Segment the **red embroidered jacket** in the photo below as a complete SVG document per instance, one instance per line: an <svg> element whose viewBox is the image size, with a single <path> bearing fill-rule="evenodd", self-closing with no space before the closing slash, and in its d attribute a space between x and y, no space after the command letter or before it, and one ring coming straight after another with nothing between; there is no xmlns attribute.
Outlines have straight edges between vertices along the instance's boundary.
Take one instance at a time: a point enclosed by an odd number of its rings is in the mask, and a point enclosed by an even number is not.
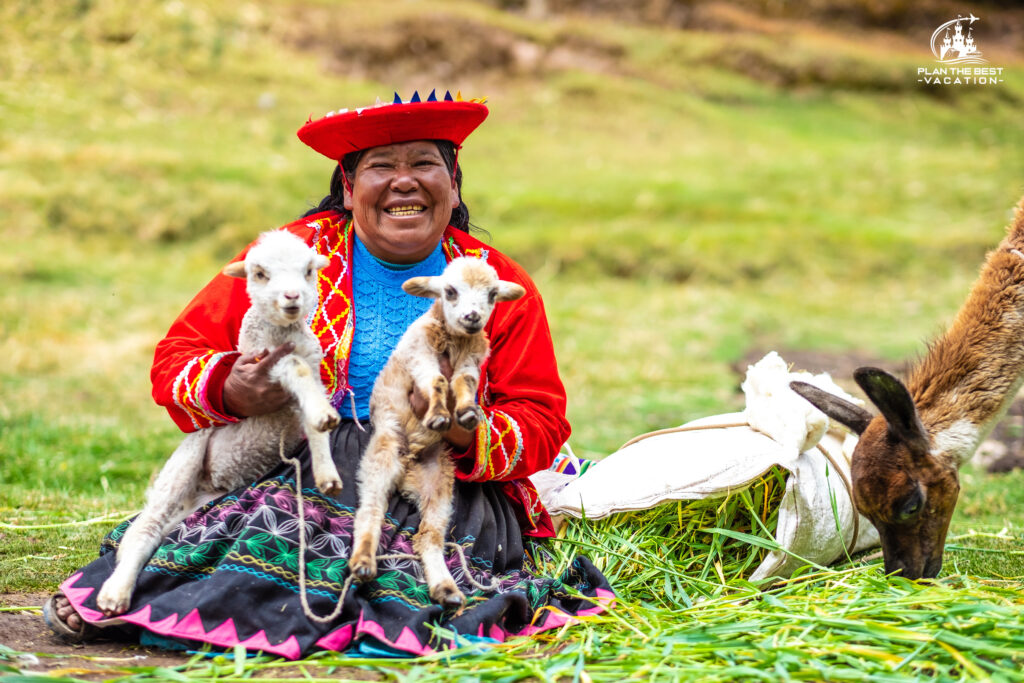
<svg viewBox="0 0 1024 683"><path fill-rule="evenodd" d="M478 399L487 419L477 428L475 445L465 452L454 454L458 478L469 481L497 481L518 507L525 535L542 537L554 534L551 520L527 476L548 467L571 432L565 416L566 395L557 370L549 328L539 292L527 274L510 259L463 232L450 227L444 232L442 246L447 259L468 255L486 259L502 278L524 285L528 294L519 300L497 305L486 328L492 349L482 368ZM249 305L244 280L218 275L189 303L157 346L151 374L154 400L165 407L182 431L187 431L238 421L226 412L221 401L224 382L239 354L236 349L241 320ZM334 403L344 415L347 369L354 327L351 272L353 229L337 213L330 211L309 216L285 226L330 259L329 265L319 272L319 302L311 325L325 352L320 375Z"/></svg>

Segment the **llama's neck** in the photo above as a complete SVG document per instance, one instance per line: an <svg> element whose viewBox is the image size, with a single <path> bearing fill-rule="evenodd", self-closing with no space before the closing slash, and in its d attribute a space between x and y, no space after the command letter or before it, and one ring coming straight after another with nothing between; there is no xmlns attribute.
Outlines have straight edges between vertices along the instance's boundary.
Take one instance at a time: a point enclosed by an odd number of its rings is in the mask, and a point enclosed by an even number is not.
<svg viewBox="0 0 1024 683"><path fill-rule="evenodd" d="M936 454L951 458L958 466L970 458L980 443L1007 410L1024 378L1024 271L1024 254L1005 242L999 249L991 253L967 300L948 331L932 344L927 355L911 373L907 385L925 427L935 442Z"/></svg>

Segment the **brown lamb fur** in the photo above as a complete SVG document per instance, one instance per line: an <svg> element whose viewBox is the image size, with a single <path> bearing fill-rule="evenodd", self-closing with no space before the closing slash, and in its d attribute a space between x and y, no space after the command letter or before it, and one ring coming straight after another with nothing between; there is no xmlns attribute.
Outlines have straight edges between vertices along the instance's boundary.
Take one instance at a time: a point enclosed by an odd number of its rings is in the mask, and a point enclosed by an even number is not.
<svg viewBox="0 0 1024 683"><path fill-rule="evenodd" d="M483 357L488 353L489 342L486 331L482 330L476 334L470 336L455 334L445 323L442 311L442 305L440 301L435 301L430 310L430 314L434 320L427 328L427 339L430 346L438 355L443 354L447 355L453 367L457 367L462 359L469 355ZM482 285L467 278L468 283L475 287Z"/></svg>

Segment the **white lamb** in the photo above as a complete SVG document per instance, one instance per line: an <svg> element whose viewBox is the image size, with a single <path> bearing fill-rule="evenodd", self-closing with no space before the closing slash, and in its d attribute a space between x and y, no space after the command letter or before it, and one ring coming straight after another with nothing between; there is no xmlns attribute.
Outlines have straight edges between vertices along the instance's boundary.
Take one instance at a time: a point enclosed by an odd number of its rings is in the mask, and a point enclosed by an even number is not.
<svg viewBox="0 0 1024 683"><path fill-rule="evenodd" d="M290 453L306 434L309 443L316 486L326 495L336 495L343 486L330 454L329 431L339 423L339 414L329 403L319 377L322 348L305 321L317 301L316 273L328 264L327 258L316 253L298 237L286 231L264 232L243 261L233 262L223 269L225 275L247 278L247 291L252 304L242 319L237 350L243 353L257 353L292 341L295 352L282 357L272 368L269 375L295 397L293 404L275 413L250 417L232 424L204 429L186 435L150 487L145 508L130 525L118 549L116 568L101 588L96 604L109 617L128 610L138 574L158 545L161 539L199 505L199 494L221 494L253 482L278 462L282 436L285 453Z"/></svg>
<svg viewBox="0 0 1024 683"><path fill-rule="evenodd" d="M377 575L376 554L389 497L396 488L417 504L422 519L412 546L421 559L431 598L445 606L457 607L465 601L444 561L444 541L452 512L454 467L441 435L451 426L453 417L448 408L450 387L454 400L454 420L465 429L474 430L482 416L476 402L481 364L490 349L484 328L496 302L519 299L526 290L516 283L499 280L495 270L479 258L463 257L452 260L441 276L412 278L402 285L407 294L437 299L431 308L408 328L377 379L371 395L370 410L373 433L357 472L360 500L354 523L353 552L349 568L363 582ZM423 419L415 417L408 398L414 389L429 400ZM447 357L452 370L450 382L441 370L441 357Z"/></svg>

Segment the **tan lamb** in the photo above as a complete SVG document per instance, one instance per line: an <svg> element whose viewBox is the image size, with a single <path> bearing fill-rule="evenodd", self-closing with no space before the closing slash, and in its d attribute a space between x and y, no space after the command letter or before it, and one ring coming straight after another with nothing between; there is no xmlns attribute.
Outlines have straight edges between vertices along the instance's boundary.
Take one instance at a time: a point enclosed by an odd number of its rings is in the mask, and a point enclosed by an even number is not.
<svg viewBox="0 0 1024 683"><path fill-rule="evenodd" d="M362 582L377 576L376 555L389 498L396 489L416 503L422 517L419 528L412 546L421 560L431 599L450 608L460 606L465 600L444 561L444 545L453 507L454 466L442 436L454 422L467 430L474 430L482 416L476 400L481 364L490 350L485 326L496 303L520 299L526 290L516 283L500 280L492 267L478 258L464 257L453 259L440 276L411 278L402 287L411 295L437 299L430 309L407 329L376 381L370 398L370 418L374 430L358 469L359 505L355 518L351 572ZM427 398L428 406L422 419L415 416L408 398L413 390ZM442 373L442 357L447 358L452 371L450 381ZM449 413L449 393L453 398L454 411Z"/></svg>

